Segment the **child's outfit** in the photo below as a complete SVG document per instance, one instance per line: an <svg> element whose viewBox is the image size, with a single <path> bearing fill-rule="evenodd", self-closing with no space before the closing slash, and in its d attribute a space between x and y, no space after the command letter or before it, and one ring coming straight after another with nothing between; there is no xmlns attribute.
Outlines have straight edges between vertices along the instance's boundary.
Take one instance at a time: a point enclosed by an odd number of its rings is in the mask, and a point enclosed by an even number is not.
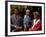
<svg viewBox="0 0 46 37"><path fill-rule="evenodd" d="M24 18L24 24L26 24L26 27L28 31L30 19L28 15L25 15Z"/></svg>

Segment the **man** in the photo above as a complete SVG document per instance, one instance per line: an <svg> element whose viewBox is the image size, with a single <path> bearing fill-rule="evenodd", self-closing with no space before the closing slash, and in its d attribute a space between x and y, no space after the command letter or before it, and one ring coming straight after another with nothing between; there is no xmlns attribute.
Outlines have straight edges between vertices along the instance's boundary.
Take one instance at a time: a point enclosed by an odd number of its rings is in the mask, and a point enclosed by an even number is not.
<svg viewBox="0 0 46 37"><path fill-rule="evenodd" d="M12 32L17 31L18 31L22 29L22 24L20 22L22 21L22 17L20 15L19 17L19 12L18 8L16 8L14 9L14 13L15 14L11 15L11 31L14 31Z"/></svg>

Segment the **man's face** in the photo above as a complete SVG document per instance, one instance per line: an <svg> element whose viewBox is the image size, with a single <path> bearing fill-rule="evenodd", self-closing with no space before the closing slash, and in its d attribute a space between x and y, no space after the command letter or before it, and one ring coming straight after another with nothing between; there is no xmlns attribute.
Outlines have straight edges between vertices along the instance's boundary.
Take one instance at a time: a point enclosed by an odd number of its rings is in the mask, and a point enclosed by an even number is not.
<svg viewBox="0 0 46 37"><path fill-rule="evenodd" d="M14 14L18 14L18 10L16 9L14 9Z"/></svg>

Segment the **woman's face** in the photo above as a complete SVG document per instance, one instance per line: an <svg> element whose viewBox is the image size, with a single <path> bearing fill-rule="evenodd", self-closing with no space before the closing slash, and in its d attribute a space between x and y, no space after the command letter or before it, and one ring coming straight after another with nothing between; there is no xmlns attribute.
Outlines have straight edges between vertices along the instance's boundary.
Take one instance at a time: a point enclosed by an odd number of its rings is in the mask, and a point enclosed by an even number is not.
<svg viewBox="0 0 46 37"><path fill-rule="evenodd" d="M38 17L38 15L34 15L34 19L37 19Z"/></svg>

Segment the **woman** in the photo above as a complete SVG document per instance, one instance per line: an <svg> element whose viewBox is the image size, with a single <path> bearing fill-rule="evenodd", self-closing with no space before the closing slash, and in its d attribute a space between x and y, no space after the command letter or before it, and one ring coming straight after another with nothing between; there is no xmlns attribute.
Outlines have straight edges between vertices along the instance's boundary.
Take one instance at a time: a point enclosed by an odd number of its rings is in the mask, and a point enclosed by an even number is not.
<svg viewBox="0 0 46 37"><path fill-rule="evenodd" d="M32 21L32 25L29 29L29 31L35 31L39 30L42 24L41 22L42 22L39 17L41 15L37 12L33 12L34 20Z"/></svg>

